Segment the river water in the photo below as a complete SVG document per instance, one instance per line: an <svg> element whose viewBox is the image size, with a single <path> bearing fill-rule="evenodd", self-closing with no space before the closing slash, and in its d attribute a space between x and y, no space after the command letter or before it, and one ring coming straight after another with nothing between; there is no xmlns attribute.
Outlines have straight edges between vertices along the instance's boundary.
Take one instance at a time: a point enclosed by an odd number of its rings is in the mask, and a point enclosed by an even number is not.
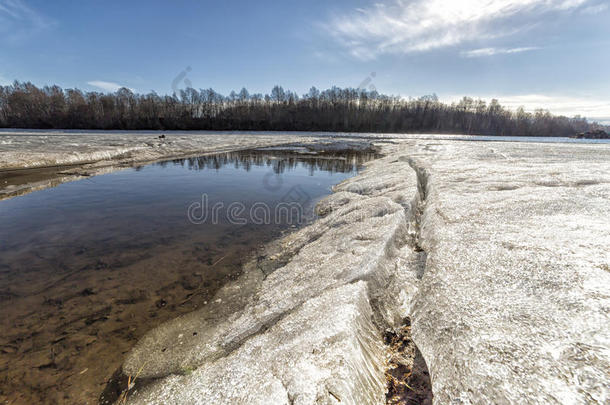
<svg viewBox="0 0 610 405"><path fill-rule="evenodd" d="M0 202L0 301L2 305L0 336L0 401L11 403L96 403L100 394L122 362L124 355L146 331L167 320L206 304L224 283L239 276L242 264L254 256L261 245L314 219L313 208L318 200L331 192L331 186L357 173L361 164L375 156L372 150L312 153L302 148L268 148L152 164L72 182Z"/></svg>

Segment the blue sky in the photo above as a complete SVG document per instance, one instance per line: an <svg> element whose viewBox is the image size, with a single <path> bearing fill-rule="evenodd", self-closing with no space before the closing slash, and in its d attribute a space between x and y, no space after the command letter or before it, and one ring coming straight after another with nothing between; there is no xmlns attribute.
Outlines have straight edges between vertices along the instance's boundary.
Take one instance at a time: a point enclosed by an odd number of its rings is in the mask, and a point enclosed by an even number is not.
<svg viewBox="0 0 610 405"><path fill-rule="evenodd" d="M0 0L0 83L9 83L14 79L86 90L111 91L120 85L141 92L171 93L173 80L183 71L187 75L179 81L179 87L185 87L185 79L196 88L213 88L224 94L245 86L252 92L269 92L273 85L280 84L301 94L311 87L325 88L335 85L343 87L374 86L379 92L406 97L437 93L442 100L451 101L465 95L487 99L494 97L513 108L522 105L529 109L539 106L561 114L585 116L610 123L610 5L608 0L466 0L296 1L126 1Z"/></svg>

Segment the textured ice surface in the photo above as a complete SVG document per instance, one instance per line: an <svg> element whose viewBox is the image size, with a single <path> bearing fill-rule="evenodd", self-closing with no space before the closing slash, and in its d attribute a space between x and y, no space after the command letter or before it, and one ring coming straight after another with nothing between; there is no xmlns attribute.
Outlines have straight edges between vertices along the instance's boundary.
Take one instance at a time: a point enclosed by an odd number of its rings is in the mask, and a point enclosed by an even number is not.
<svg viewBox="0 0 610 405"><path fill-rule="evenodd" d="M324 291L288 314L263 334L256 335L228 356L202 366L186 376L175 375L149 386L131 399L134 404L291 404L336 403L338 398L345 404L360 404L383 403L385 387L383 376L383 347L378 341L377 331L371 323L371 312L365 282L357 282Z"/></svg>
<svg viewBox="0 0 610 405"><path fill-rule="evenodd" d="M46 133L42 132L28 133L17 132L13 134L5 132L0 133L0 169L71 165L100 162L106 165L110 164L152 161L167 158L191 156L207 152L234 150L299 141L304 142L317 138L313 137L269 133L265 134L210 134L166 133L164 140L157 137L164 132L100 132L59 134L52 132Z"/></svg>
<svg viewBox="0 0 610 405"><path fill-rule="evenodd" d="M376 139L389 143L416 139L424 142L430 139L441 141L452 139L472 140L481 139L502 139L508 141L518 139L514 137L482 137L458 135L354 133L284 132L219 132L197 131L74 131L0 129L0 169L13 168L23 168L103 162L106 166L109 161L130 163L156 160L166 158L192 156L204 152L232 150L257 146L267 146L291 142L302 142L319 139L355 138ZM521 140L552 142L605 142L598 140L582 140L555 138L530 138ZM161 134L166 135L165 139L158 139Z"/></svg>
<svg viewBox="0 0 610 405"><path fill-rule="evenodd" d="M605 145L551 145L516 143L444 143L409 146L409 155L422 171L426 200L420 240L429 256L418 294L413 304L413 335L430 368L436 403L609 403L610 378L610 148Z"/></svg>

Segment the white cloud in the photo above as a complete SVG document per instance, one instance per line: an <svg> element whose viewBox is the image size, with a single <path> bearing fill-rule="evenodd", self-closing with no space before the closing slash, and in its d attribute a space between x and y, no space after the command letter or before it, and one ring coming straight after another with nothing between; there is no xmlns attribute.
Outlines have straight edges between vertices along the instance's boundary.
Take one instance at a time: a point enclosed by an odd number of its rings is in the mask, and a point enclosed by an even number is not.
<svg viewBox="0 0 610 405"><path fill-rule="evenodd" d="M366 9L359 9L348 14L335 17L324 25L334 38L347 49L352 55L361 59L373 59L380 54L397 54L431 50L443 47L458 45L468 41L476 40L480 41L509 36L525 30L539 22L541 16L551 13L575 10L592 0L411 0L394 0L386 4L380 3Z"/></svg>
<svg viewBox="0 0 610 405"><path fill-rule="evenodd" d="M0 75L0 86L6 86L11 84L11 82L4 77L5 76Z"/></svg>
<svg viewBox="0 0 610 405"><path fill-rule="evenodd" d="M0 0L0 39L8 42L15 43L28 38L41 32L55 25L55 22L26 5L22 0Z"/></svg>
<svg viewBox="0 0 610 405"><path fill-rule="evenodd" d="M532 94L526 94L522 95L485 96L477 97L485 100L498 99L500 104L513 110L522 107L527 111L533 112L537 109L543 109L548 110L553 114L571 117L579 115L593 121L597 121L610 124L610 97L603 99L594 97L576 96ZM463 97L459 96L448 96L446 97L441 97L442 101L449 102L457 102Z"/></svg>
<svg viewBox="0 0 610 405"><path fill-rule="evenodd" d="M607 10L608 8L608 4L600 3L602 4L592 5L583 9L582 8L582 13L585 14L592 14L592 15L601 13Z"/></svg>
<svg viewBox="0 0 610 405"><path fill-rule="evenodd" d="M462 51L461 55L469 58L478 57L491 56L501 54L511 54L531 51L541 49L537 47L529 47L507 48L491 48L483 48L467 51Z"/></svg>
<svg viewBox="0 0 610 405"><path fill-rule="evenodd" d="M115 92L121 88L126 87L117 83L104 81L96 80L94 81L88 81L87 84L98 88L108 92ZM133 91L133 89L129 89L129 90Z"/></svg>

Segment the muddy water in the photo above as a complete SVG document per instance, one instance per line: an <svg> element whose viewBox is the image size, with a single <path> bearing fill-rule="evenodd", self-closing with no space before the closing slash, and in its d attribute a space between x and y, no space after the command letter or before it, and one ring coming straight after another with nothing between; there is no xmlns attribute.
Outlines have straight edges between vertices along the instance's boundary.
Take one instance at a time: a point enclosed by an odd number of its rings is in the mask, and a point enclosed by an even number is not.
<svg viewBox="0 0 610 405"><path fill-rule="evenodd" d="M242 263L250 258L262 244L312 219L313 206L318 199L330 193L331 186L356 173L360 164L374 157L371 152L338 151L323 153L297 149L292 151L267 149L210 156L149 165L73 182L0 202L0 401L10 403L97 403L101 392L122 362L124 355L146 331L167 320L205 305L226 281L239 276ZM278 213L277 206L287 203L293 208Z"/></svg>

